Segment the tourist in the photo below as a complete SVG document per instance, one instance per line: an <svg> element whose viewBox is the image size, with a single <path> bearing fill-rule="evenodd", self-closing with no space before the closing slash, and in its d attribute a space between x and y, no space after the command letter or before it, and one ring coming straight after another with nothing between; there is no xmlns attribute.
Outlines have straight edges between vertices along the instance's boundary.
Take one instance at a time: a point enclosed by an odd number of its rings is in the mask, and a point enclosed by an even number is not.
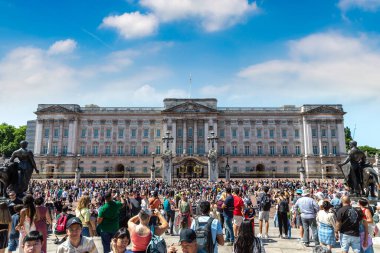
<svg viewBox="0 0 380 253"><path fill-rule="evenodd" d="M139 192L135 190L134 192L133 190L133 197L130 198L131 208L131 215L132 217L138 215L141 209L141 205L142 199Z"/></svg>
<svg viewBox="0 0 380 253"><path fill-rule="evenodd" d="M149 227L149 221L152 215L153 215L151 211L147 209L148 210L141 210L139 214L131 218L128 223L128 229L130 233L132 245L132 251L134 252L138 251L141 252L141 251L145 252L149 243L151 239L152 235L151 227ZM153 227L154 234L160 236L166 231L168 227L168 223L158 210L154 210L154 215L156 215L158 219L158 224L162 225L157 225Z"/></svg>
<svg viewBox="0 0 380 253"><path fill-rule="evenodd" d="M192 221L191 228L192 230L196 231L200 228L202 228L208 224L208 222L211 222L210 226L211 230L213 250L214 253L218 253L218 245L223 246L224 244L223 232L222 227L218 219L209 217L210 211L210 202L206 201L202 201L199 206L200 208L201 215L197 217Z"/></svg>
<svg viewBox="0 0 380 253"><path fill-rule="evenodd" d="M348 253L350 246L355 253L360 253L362 245L365 249L368 245L368 226L367 222L363 218L363 212L351 206L351 199L347 196L343 196L341 200L343 206L338 210L337 215L337 219L335 229L336 238L338 238L340 232L340 241L341 249L343 253ZM360 223L362 222L364 229L364 233L363 242L361 246L360 231Z"/></svg>
<svg viewBox="0 0 380 253"><path fill-rule="evenodd" d="M111 244L112 253L130 253L134 252L130 250L127 250L127 248L130 244L131 240L130 239L130 234L127 228L123 227L122 228L118 230L112 239Z"/></svg>
<svg viewBox="0 0 380 253"><path fill-rule="evenodd" d="M100 233L104 253L110 253L110 246L111 240L119 228L119 218L120 210L122 206L122 203L118 201L114 201L112 198L112 194L109 190L105 195L105 204L99 209L97 221L98 226Z"/></svg>
<svg viewBox="0 0 380 253"><path fill-rule="evenodd" d="M53 223L52 222L52 221L49 213L47 207L44 206L44 199L41 197L35 199L36 213L38 213L38 219L35 219L35 224L36 230L40 232L43 236L42 250L43 252L47 252L47 239L48 235L47 226Z"/></svg>
<svg viewBox="0 0 380 253"><path fill-rule="evenodd" d="M6 248L8 247L8 234L10 233L12 226L12 217L9 211L7 204L5 202L1 202L3 203L0 203L0 253L4 253Z"/></svg>
<svg viewBox="0 0 380 253"><path fill-rule="evenodd" d="M332 251L332 247L335 245L336 241L335 235L334 231L335 231L336 218L335 213L331 210L333 206L331 204L328 200L324 200L322 206L322 210L320 210L317 214L316 220L318 224L318 237L320 242L323 246L327 246L327 248L330 252Z"/></svg>
<svg viewBox="0 0 380 253"><path fill-rule="evenodd" d="M164 198L163 207L166 215L166 219L169 224L170 228L170 232L166 234L174 235L173 226L174 228L175 210L175 202L171 193L172 192L167 191Z"/></svg>
<svg viewBox="0 0 380 253"><path fill-rule="evenodd" d="M44 241L43 239L43 235L40 232L36 231L31 231L27 234L26 234L24 238L20 247L22 247L23 252L28 253L47 253L42 250L42 246Z"/></svg>
<svg viewBox="0 0 380 253"><path fill-rule="evenodd" d="M241 224L243 220L243 216L244 208L245 207L243 199L239 196L240 194L240 190L237 186L234 190L233 198L234 200L233 222L233 230L235 239L237 237L239 233L239 229Z"/></svg>
<svg viewBox="0 0 380 253"><path fill-rule="evenodd" d="M20 233L20 240L19 245L21 245L25 236L31 231L36 230L35 221L35 220L39 220L38 212L37 211L34 203L34 199L32 195L26 195L23 199L23 204L24 208L20 211L20 221L18 225L17 224L16 229L18 229ZM23 253L22 248L20 248L20 253Z"/></svg>
<svg viewBox="0 0 380 253"><path fill-rule="evenodd" d="M258 237L267 238L268 238L269 224L269 214L272 203L271 195L269 193L268 195L269 189L269 187L265 186L263 188L263 192L261 192L257 198L257 204L259 208L259 232ZM263 229L263 222L265 222L265 234L262 233Z"/></svg>
<svg viewBox="0 0 380 253"><path fill-rule="evenodd" d="M293 200L292 213L294 218L292 222L292 224L296 227L294 228L299 228L300 236L299 240L303 240L303 232L304 234L302 223L301 214L299 210L299 208L294 208L294 206L298 199L302 197L302 193L303 193L302 189L297 189L296 191L296 195Z"/></svg>
<svg viewBox="0 0 380 253"><path fill-rule="evenodd" d="M68 239L64 242L58 246L57 253L63 253L82 252L97 253L98 251L94 242L92 238L87 237L81 235L82 231L82 225L81 220L77 217L71 217L67 222L66 228L66 232L68 236ZM107 253L111 252L107 251Z"/></svg>
<svg viewBox="0 0 380 253"><path fill-rule="evenodd" d="M233 252L236 253L265 253L265 249L260 238L256 237L254 234L254 230L249 220L246 220L242 222L239 233L238 237L237 237L233 247Z"/></svg>
<svg viewBox="0 0 380 253"><path fill-rule="evenodd" d="M226 246L232 246L234 242L235 238L233 230L232 220L233 220L234 200L232 194L232 189L229 187L227 187L225 193L226 191L226 196L225 201L222 207L223 209L223 214L225 223L225 227L226 231L225 230L226 235L225 242L226 242Z"/></svg>
<svg viewBox="0 0 380 253"><path fill-rule="evenodd" d="M90 221L90 211L88 207L89 207L91 201L89 196L82 196L79 200L77 207L75 211L76 217L77 217L81 220L82 224L82 235L85 236L90 237L90 229L89 227L91 226Z"/></svg>
<svg viewBox="0 0 380 253"><path fill-rule="evenodd" d="M372 236L374 232L374 225L373 216L369 208L370 208L369 205L368 200L364 198L360 198L358 202L360 208L363 214L363 220L367 221L368 227L368 240L367 247L363 247L364 233L364 228L362 223L360 226L360 233L363 252L364 253L374 253L372 241Z"/></svg>
<svg viewBox="0 0 380 253"><path fill-rule="evenodd" d="M289 208L289 204L284 192L280 192L280 194L277 200L278 204L277 205L277 212L279 228L279 237L281 237L283 239L287 239L288 237L288 218Z"/></svg>
<svg viewBox="0 0 380 253"><path fill-rule="evenodd" d="M8 201L7 202L9 210L11 214L11 216L15 214L16 213L14 209L15 204L16 205L23 204L22 200L18 198L17 197L16 192L14 191L9 191L8 195L9 197Z"/></svg>
<svg viewBox="0 0 380 253"><path fill-rule="evenodd" d="M316 246L319 245L318 235L318 231L316 221L316 216L320 209L318 205L314 199L310 197L310 192L308 189L304 189L301 198L297 200L297 201L293 207L297 210L299 208L301 215L302 224L304 231L304 235L302 243L306 246L308 247L310 243L310 239L309 234L310 228L311 228L313 235L314 241ZM295 215L293 215L293 219L295 219Z"/></svg>
<svg viewBox="0 0 380 253"><path fill-rule="evenodd" d="M16 204L13 208L16 213L12 215L11 220L12 218L11 230L10 230L8 246L8 252L10 253L16 250L19 245L19 240L20 234L16 227L19 222L20 218L20 211L22 210L23 206L24 205L19 204L17 206Z"/></svg>
<svg viewBox="0 0 380 253"><path fill-rule="evenodd" d="M193 215L191 206L186 195L187 194L183 192L182 195L182 197L178 204L178 208L179 212L178 218L180 222L180 229L187 228L191 225L190 220L191 222L191 218Z"/></svg>

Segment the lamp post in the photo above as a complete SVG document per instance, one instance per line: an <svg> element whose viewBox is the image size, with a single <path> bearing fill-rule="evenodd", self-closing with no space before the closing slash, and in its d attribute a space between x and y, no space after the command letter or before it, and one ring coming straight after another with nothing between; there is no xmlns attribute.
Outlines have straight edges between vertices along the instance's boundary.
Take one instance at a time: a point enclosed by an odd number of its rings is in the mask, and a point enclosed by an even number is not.
<svg viewBox="0 0 380 253"><path fill-rule="evenodd" d="M107 180L109 177L109 169L108 167L105 169L106 175Z"/></svg>
<svg viewBox="0 0 380 253"><path fill-rule="evenodd" d="M227 161L226 162L225 171L225 175L226 181L229 181L230 179L230 166L228 161L229 157L228 153L226 156Z"/></svg>
<svg viewBox="0 0 380 253"><path fill-rule="evenodd" d="M152 161L151 172L151 180L154 181L155 181L155 154L156 153L152 152L152 159L153 163Z"/></svg>
<svg viewBox="0 0 380 253"><path fill-rule="evenodd" d="M208 143L211 143L211 148L214 149L215 141L216 143L218 139L217 135L216 137L214 131L213 131L209 133L211 134L207 137Z"/></svg>
<svg viewBox="0 0 380 253"><path fill-rule="evenodd" d="M75 183L77 187L79 185L80 177L80 163L81 157L79 153L77 156L77 165L75 171Z"/></svg>
<svg viewBox="0 0 380 253"><path fill-rule="evenodd" d="M172 143L174 139L171 135L170 137L170 133L168 130L165 135L165 137L162 137L163 143L167 144L166 145L166 149L169 150L169 143Z"/></svg>

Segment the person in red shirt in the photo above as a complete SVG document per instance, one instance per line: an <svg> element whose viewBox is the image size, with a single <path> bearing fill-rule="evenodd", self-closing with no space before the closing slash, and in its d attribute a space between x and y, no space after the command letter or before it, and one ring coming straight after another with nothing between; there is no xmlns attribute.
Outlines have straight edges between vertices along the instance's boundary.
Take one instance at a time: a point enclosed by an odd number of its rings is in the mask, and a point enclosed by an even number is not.
<svg viewBox="0 0 380 253"><path fill-rule="evenodd" d="M235 188L234 190L233 197L234 201L233 220L233 229L235 237L235 238L238 236L240 227L243 221L243 219L244 203L243 199L240 196L240 190L239 188Z"/></svg>

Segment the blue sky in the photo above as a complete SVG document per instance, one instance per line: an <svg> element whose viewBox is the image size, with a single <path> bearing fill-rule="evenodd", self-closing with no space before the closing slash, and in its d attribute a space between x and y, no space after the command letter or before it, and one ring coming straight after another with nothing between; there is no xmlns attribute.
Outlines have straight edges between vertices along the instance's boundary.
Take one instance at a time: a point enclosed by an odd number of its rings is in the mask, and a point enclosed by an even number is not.
<svg viewBox="0 0 380 253"><path fill-rule="evenodd" d="M310 104L315 103L343 104L346 114L344 124L354 130L356 124L355 137L361 145L369 145L380 148L380 136L378 131L380 102L380 0L302 0L260 0L256 1L238 0L129 0L34 1L0 0L0 121L16 125L25 124L27 120L35 118L34 112L39 103L58 103L97 104L101 106L161 106L165 97L189 97L189 76L192 76L191 98L216 97L220 106L242 106L257 107Z"/></svg>

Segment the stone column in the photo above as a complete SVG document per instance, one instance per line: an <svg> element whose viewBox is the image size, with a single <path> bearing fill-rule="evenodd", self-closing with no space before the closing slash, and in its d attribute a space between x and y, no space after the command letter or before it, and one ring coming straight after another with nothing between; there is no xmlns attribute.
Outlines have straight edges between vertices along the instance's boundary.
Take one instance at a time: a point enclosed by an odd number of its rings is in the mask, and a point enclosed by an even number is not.
<svg viewBox="0 0 380 253"><path fill-rule="evenodd" d="M215 149L210 149L208 155L208 180L212 182L216 182L218 179L218 170L217 157L217 153Z"/></svg>
<svg viewBox="0 0 380 253"><path fill-rule="evenodd" d="M198 133L197 124L197 120L194 120L193 135L193 154L198 154L197 145L197 139Z"/></svg>
<svg viewBox="0 0 380 253"><path fill-rule="evenodd" d="M207 154L209 150L207 143L208 143L207 136L208 138L209 132L209 125L207 120L205 118L204 129L204 138L205 154Z"/></svg>
<svg viewBox="0 0 380 253"><path fill-rule="evenodd" d="M51 155L52 151L53 133L54 135L54 121L52 120L50 120L49 125L50 130L49 131L48 147L47 154L50 155Z"/></svg>
<svg viewBox="0 0 380 253"><path fill-rule="evenodd" d="M173 120L172 121L172 136L174 137L173 142L172 148L171 148L173 155L176 155L176 144L177 134L176 123L176 119L175 119Z"/></svg>
<svg viewBox="0 0 380 253"><path fill-rule="evenodd" d="M58 143L59 153L61 156L63 153L63 144L64 128L64 120L59 120L59 139Z"/></svg>
<svg viewBox="0 0 380 253"><path fill-rule="evenodd" d="M74 121L73 119L69 119L69 131L68 135L69 133L68 140L68 154L72 155L75 154L74 151L74 144L75 146L73 139L74 141Z"/></svg>
<svg viewBox="0 0 380 253"><path fill-rule="evenodd" d="M331 133L331 129L330 120L327 125L327 131L328 147L328 155L332 154L332 142Z"/></svg>
<svg viewBox="0 0 380 253"><path fill-rule="evenodd" d="M43 138L43 120L37 120L35 136L35 140L34 151L33 153L36 155L41 155L41 149Z"/></svg>
<svg viewBox="0 0 380 253"><path fill-rule="evenodd" d="M187 127L186 120L183 120L183 134L182 132L183 136L183 154L187 154L187 147L186 143L187 145L186 139L187 141Z"/></svg>
<svg viewBox="0 0 380 253"><path fill-rule="evenodd" d="M339 147L338 153L339 155L343 155L346 154L345 137L344 129L343 120L337 120L337 133L339 145L338 147Z"/></svg>

